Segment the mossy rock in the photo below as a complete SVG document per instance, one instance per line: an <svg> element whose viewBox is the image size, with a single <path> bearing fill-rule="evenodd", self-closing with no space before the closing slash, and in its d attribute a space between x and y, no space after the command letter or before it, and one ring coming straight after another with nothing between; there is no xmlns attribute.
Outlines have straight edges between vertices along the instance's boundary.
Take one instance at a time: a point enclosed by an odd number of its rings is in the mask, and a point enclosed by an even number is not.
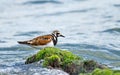
<svg viewBox="0 0 120 75"><path fill-rule="evenodd" d="M108 69L95 69L92 73L91 75L120 75L120 70L116 70Z"/></svg>
<svg viewBox="0 0 120 75"><path fill-rule="evenodd" d="M82 58L70 52L65 50L61 50L59 48L54 48L54 47L47 47L41 50L38 53L28 58L25 63L25 64L30 64L30 63L37 62L37 61L40 61L42 59L44 60L47 61L47 58L50 58L51 56L54 57L55 54L55 58L57 56L61 62L61 65L63 65L69 63L75 60L82 60ZM44 66L47 66L47 65L44 65ZM46 59L46 60L45 60Z"/></svg>
<svg viewBox="0 0 120 75"><path fill-rule="evenodd" d="M114 75L120 75L120 73L114 73Z"/></svg>
<svg viewBox="0 0 120 75"><path fill-rule="evenodd" d="M120 70L116 70L106 69L102 69L96 68L93 72L89 73L81 73L78 75L120 75Z"/></svg>
<svg viewBox="0 0 120 75"><path fill-rule="evenodd" d="M80 73L84 75L84 73L89 75L94 69L98 68L102 69L107 67L102 66L104 65L99 64L96 62L92 60L83 60L83 58L74 54L69 51L65 50L61 50L58 48L51 47L47 47L41 50L36 54L32 56L31 56L26 60L25 64L28 64L36 62L42 60L44 60L42 63L44 67L56 68L61 69L70 74L71 75L78 75Z"/></svg>
<svg viewBox="0 0 120 75"><path fill-rule="evenodd" d="M95 69L92 74L93 75L112 75L113 73L113 71L109 69Z"/></svg>
<svg viewBox="0 0 120 75"><path fill-rule="evenodd" d="M56 68L60 68L61 60L59 56L57 55L52 55L52 56L45 58L45 60L43 64L43 66L50 66Z"/></svg>
<svg viewBox="0 0 120 75"><path fill-rule="evenodd" d="M92 75L120 75L120 70L116 70L106 69L95 69L92 73Z"/></svg>
<svg viewBox="0 0 120 75"><path fill-rule="evenodd" d="M114 75L120 75L120 70L113 70Z"/></svg>

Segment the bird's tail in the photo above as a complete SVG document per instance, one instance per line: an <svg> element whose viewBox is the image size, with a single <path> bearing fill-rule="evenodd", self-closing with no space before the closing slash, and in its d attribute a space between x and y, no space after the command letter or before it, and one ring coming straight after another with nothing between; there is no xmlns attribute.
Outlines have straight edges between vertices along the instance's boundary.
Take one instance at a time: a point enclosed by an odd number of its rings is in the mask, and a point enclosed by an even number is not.
<svg viewBox="0 0 120 75"><path fill-rule="evenodd" d="M28 41L16 41L20 44L29 44Z"/></svg>

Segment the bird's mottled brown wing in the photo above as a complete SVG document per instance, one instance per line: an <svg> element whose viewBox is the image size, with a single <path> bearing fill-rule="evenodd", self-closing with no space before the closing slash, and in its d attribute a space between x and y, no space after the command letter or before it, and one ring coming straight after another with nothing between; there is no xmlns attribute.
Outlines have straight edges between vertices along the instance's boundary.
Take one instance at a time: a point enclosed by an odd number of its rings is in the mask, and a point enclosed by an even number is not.
<svg viewBox="0 0 120 75"><path fill-rule="evenodd" d="M50 42L51 42L53 37L50 35L43 35L45 36L40 36L28 41L30 45L38 46L39 45L44 45Z"/></svg>

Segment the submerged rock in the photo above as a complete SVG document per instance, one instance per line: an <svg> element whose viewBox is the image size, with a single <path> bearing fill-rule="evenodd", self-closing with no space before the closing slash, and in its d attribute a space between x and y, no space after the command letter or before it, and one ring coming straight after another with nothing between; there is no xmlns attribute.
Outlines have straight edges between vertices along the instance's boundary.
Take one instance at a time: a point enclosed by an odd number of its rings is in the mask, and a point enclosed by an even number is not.
<svg viewBox="0 0 120 75"><path fill-rule="evenodd" d="M71 75L78 75L80 73L89 73L93 71L94 69L98 68L103 69L107 67L104 65L102 65L92 60L83 60L83 58L72 53L66 50L61 50L58 48L50 47L46 47L48 48L45 48L41 50L36 54L32 56L28 57L28 58L25 63L26 64L28 64L42 60L43 60L42 63L43 66L49 68L61 69L62 70L70 74Z"/></svg>

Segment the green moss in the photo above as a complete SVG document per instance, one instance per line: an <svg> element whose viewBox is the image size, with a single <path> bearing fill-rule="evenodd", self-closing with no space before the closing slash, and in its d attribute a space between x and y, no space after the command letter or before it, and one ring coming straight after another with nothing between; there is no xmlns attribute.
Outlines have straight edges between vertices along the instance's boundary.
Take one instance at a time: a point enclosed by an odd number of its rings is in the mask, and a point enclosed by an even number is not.
<svg viewBox="0 0 120 75"><path fill-rule="evenodd" d="M120 75L120 70L113 70L114 75Z"/></svg>
<svg viewBox="0 0 120 75"><path fill-rule="evenodd" d="M114 75L120 75L120 73L114 73Z"/></svg>
<svg viewBox="0 0 120 75"><path fill-rule="evenodd" d="M109 69L95 69L92 73L92 75L113 75L113 71Z"/></svg>
<svg viewBox="0 0 120 75"><path fill-rule="evenodd" d="M78 75L120 75L120 71L117 71L116 73L116 69L114 73L114 70L108 69L100 69L96 68L92 73L81 73Z"/></svg>
<svg viewBox="0 0 120 75"><path fill-rule="evenodd" d="M114 73L120 73L120 70L113 70Z"/></svg>
<svg viewBox="0 0 120 75"><path fill-rule="evenodd" d="M78 63L81 63L79 62L83 59L82 58L74 54L69 51L65 50L61 50L58 48L50 47L46 47L48 48L45 48L41 50L36 54L28 58L25 63L27 64L31 63L36 62L42 59L43 61L44 59L43 64L44 68L45 67L60 68L67 72L71 74L75 74L79 72L79 69L76 67L78 67Z"/></svg>
<svg viewBox="0 0 120 75"><path fill-rule="evenodd" d="M81 73L78 75L120 75L120 70L116 70L106 69L100 69L96 68L92 73Z"/></svg>
<svg viewBox="0 0 120 75"><path fill-rule="evenodd" d="M36 61L40 61L38 60L43 59L52 55L56 55L54 54L59 55L60 55L60 51L62 51L60 49L51 47L46 47L48 48L45 48L39 51L36 55Z"/></svg>
<svg viewBox="0 0 120 75"><path fill-rule="evenodd" d="M78 75L93 75L90 73L81 73Z"/></svg>
<svg viewBox="0 0 120 75"><path fill-rule="evenodd" d="M46 60L43 62L43 66L48 67L46 66L51 66L55 68L59 68L61 63L61 60L59 56L57 55L53 55L44 59Z"/></svg>
<svg viewBox="0 0 120 75"><path fill-rule="evenodd" d="M65 50L60 50L59 48L54 48L54 47L48 47L41 50L38 53L28 58L26 62L26 64L32 63L41 60L41 59L45 59L45 62L47 62L49 58L50 59L52 55L52 57L54 57L54 55L57 55L57 57L59 57L60 62L61 61L61 65L64 65L68 63L71 63L72 61L74 61L74 60L81 60L82 58L76 55L75 55L72 53L68 51L65 51ZM50 58L49 57L50 57ZM50 60L49 61L50 61Z"/></svg>
<svg viewBox="0 0 120 75"><path fill-rule="evenodd" d="M104 69L105 67L92 60L84 60L80 57L74 54L69 51L65 50L61 50L58 48L50 47L46 47L48 48L45 48L41 50L36 54L32 56L28 57L28 58L25 63L28 64L42 60L44 60L43 62L43 66L45 67L58 68L63 70L67 72L71 75L79 75L77 74L82 75L107 75L105 74L110 75L112 75L113 71L106 69ZM115 75L118 75L118 72L114 72L117 74ZM96 69L96 68L100 68L101 69ZM105 70L100 70L103 69Z"/></svg>
<svg viewBox="0 0 120 75"><path fill-rule="evenodd" d="M81 60L83 59L79 57L68 51L62 51L61 55L62 55L61 61L62 60L63 61L62 64L63 66L71 63L76 60Z"/></svg>
<svg viewBox="0 0 120 75"><path fill-rule="evenodd" d="M113 71L109 69L103 69L102 74L103 75L112 75L113 73Z"/></svg>

